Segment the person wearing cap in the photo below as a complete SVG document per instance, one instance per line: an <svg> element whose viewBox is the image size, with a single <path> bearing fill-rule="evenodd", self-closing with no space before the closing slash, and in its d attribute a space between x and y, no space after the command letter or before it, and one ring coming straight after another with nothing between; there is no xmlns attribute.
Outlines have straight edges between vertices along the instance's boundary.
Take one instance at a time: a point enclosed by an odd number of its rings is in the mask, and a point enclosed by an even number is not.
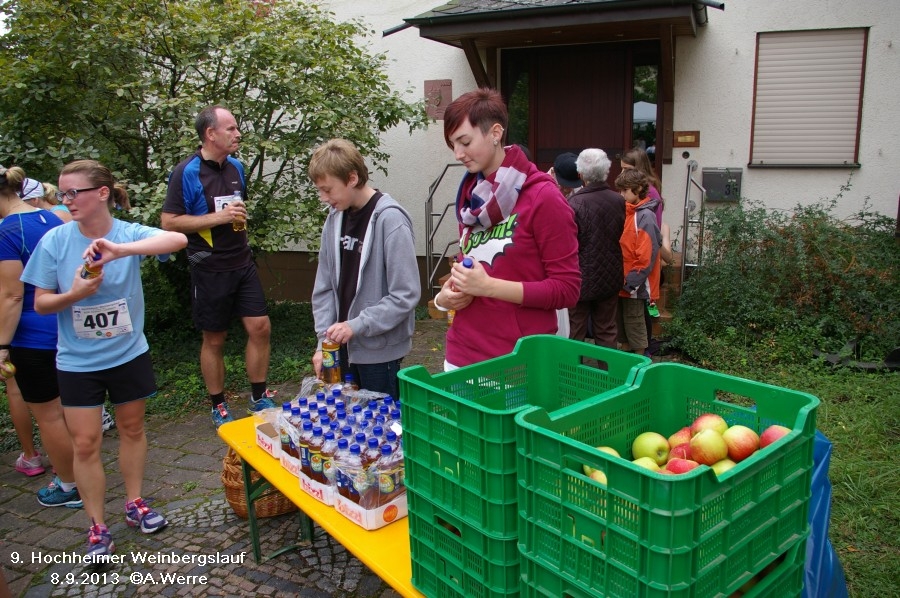
<svg viewBox="0 0 900 598"><path fill-rule="evenodd" d="M574 191L582 187L582 183L577 170L576 162L578 155L571 152L565 152L558 155L548 174L554 177L560 190L565 197L569 198Z"/></svg>
<svg viewBox="0 0 900 598"><path fill-rule="evenodd" d="M575 307L569 310L570 338L584 341L590 325L595 345L617 349L617 327L616 318L619 292L622 283L623 257L620 241L625 223L625 199L607 184L611 161L603 150L589 147L578 154L576 162L577 172L584 185L569 196L569 205L573 208L578 229L579 263L582 275L581 295Z"/></svg>

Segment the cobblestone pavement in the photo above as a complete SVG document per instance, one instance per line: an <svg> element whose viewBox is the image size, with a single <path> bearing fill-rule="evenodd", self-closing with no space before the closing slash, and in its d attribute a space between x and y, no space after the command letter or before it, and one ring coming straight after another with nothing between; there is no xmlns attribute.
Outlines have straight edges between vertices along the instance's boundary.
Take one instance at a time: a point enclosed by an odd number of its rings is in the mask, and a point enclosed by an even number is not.
<svg viewBox="0 0 900 598"><path fill-rule="evenodd" d="M177 420L160 417L147 418L147 434L149 447L143 494L169 521L168 527L154 535L145 535L124 523L124 485L116 461L118 432L106 432L101 453L107 472L107 520L119 555L124 555L123 562L95 572L81 564L56 562L64 556L83 555L89 523L82 509L44 508L37 503L34 493L52 479L50 471L30 479L14 470L15 453L0 456L0 562L13 596L40 598L51 596L234 596L371 597L392 598L399 595L318 527L312 544L258 565L253 558L246 521L236 516L225 499L220 478L226 447L217 436L199 397L197 412ZM403 365L423 364L433 373L442 370L445 322L440 320L418 321L413 350ZM296 513L261 520L264 555L269 553L300 531ZM164 563L137 562L151 555ZM192 558L194 562L174 562L171 556ZM281 396L291 396L291 385L283 386ZM200 558L215 559L215 563L199 563Z"/></svg>

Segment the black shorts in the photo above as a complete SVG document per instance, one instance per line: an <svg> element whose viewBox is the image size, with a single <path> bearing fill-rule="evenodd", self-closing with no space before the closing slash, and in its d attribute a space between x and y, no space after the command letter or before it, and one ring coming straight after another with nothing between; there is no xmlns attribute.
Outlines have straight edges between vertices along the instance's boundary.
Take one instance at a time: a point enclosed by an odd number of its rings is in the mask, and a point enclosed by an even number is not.
<svg viewBox="0 0 900 598"><path fill-rule="evenodd" d="M16 368L15 378L25 402L32 403L44 403L52 401L60 396L57 380L56 359L57 349L33 349L17 347L11 347L10 352L10 360Z"/></svg>
<svg viewBox="0 0 900 598"><path fill-rule="evenodd" d="M90 372L78 372L58 371L59 386L62 405L66 407L97 407L103 404L108 393L110 401L116 406L137 400L143 400L156 394L157 389L149 351L132 360L116 367Z"/></svg>
<svg viewBox="0 0 900 598"><path fill-rule="evenodd" d="M196 329L214 332L227 331L233 317L258 317L268 315L264 293L255 264L251 264L243 269L224 272L213 272L197 268L191 268L191 284L192 316Z"/></svg>

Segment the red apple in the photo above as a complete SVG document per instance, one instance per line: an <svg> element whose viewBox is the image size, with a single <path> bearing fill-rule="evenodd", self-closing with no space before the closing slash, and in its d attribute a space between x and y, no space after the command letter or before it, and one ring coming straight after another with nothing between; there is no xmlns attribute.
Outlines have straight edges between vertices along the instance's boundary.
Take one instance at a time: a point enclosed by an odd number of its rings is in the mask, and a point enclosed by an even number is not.
<svg viewBox="0 0 900 598"><path fill-rule="evenodd" d="M754 453L759 447L759 437L754 430L742 425L735 425L728 428L722 435L728 449L728 457L735 462L739 462L745 459Z"/></svg>
<svg viewBox="0 0 900 598"><path fill-rule="evenodd" d="M685 426L673 434L668 438L668 442L671 448L690 442L692 435L690 426Z"/></svg>
<svg viewBox="0 0 900 598"><path fill-rule="evenodd" d="M653 432L645 432L636 437L632 445L632 449L633 459L638 459L642 457L648 457L654 460L658 466L664 465L667 461L669 450L669 445L667 439L660 434Z"/></svg>
<svg viewBox="0 0 900 598"><path fill-rule="evenodd" d="M692 438L690 445L693 460L701 464L711 465L727 457L728 451L726 444L720 433L712 429L703 429Z"/></svg>
<svg viewBox="0 0 900 598"><path fill-rule="evenodd" d="M717 474L715 475L720 475L736 466L735 462L731 460L726 458L719 461L711 465L712 470Z"/></svg>
<svg viewBox="0 0 900 598"><path fill-rule="evenodd" d="M657 473L663 474L666 475L676 475L675 473L667 469L663 468L661 469L659 469Z"/></svg>
<svg viewBox="0 0 900 598"><path fill-rule="evenodd" d="M775 424L770 426L763 431L759 438L759 448L762 449L775 442L792 431L791 429L780 425Z"/></svg>
<svg viewBox="0 0 900 598"><path fill-rule="evenodd" d="M648 469L652 471L659 471L660 469L656 462L653 458L649 457L641 457L632 461L632 463L638 466Z"/></svg>
<svg viewBox="0 0 900 598"><path fill-rule="evenodd" d="M604 472L598 469L594 469L590 475L590 478L598 482L603 485L607 485L607 477Z"/></svg>
<svg viewBox="0 0 900 598"><path fill-rule="evenodd" d="M690 460L692 459L690 445L690 441L676 446L669 452L669 460L674 458L678 458Z"/></svg>
<svg viewBox="0 0 900 598"><path fill-rule="evenodd" d="M728 427L727 423L720 415L713 413L706 413L697 417L693 422L691 426L691 432L692 436L696 436L700 431L707 429L712 429L716 431L720 434L723 434Z"/></svg>
<svg viewBox="0 0 900 598"><path fill-rule="evenodd" d="M666 465L666 469L676 474L686 473L699 466L700 465L696 461L678 458L670 459Z"/></svg>

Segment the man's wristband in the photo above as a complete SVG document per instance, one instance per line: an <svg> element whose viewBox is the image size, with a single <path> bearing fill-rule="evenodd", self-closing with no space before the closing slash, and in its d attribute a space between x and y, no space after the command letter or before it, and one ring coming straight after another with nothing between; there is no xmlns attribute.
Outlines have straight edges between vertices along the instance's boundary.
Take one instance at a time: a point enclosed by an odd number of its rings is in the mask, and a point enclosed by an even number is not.
<svg viewBox="0 0 900 598"><path fill-rule="evenodd" d="M11 345L7 344L0 344L0 350L7 350L7 351L11 349Z"/></svg>

